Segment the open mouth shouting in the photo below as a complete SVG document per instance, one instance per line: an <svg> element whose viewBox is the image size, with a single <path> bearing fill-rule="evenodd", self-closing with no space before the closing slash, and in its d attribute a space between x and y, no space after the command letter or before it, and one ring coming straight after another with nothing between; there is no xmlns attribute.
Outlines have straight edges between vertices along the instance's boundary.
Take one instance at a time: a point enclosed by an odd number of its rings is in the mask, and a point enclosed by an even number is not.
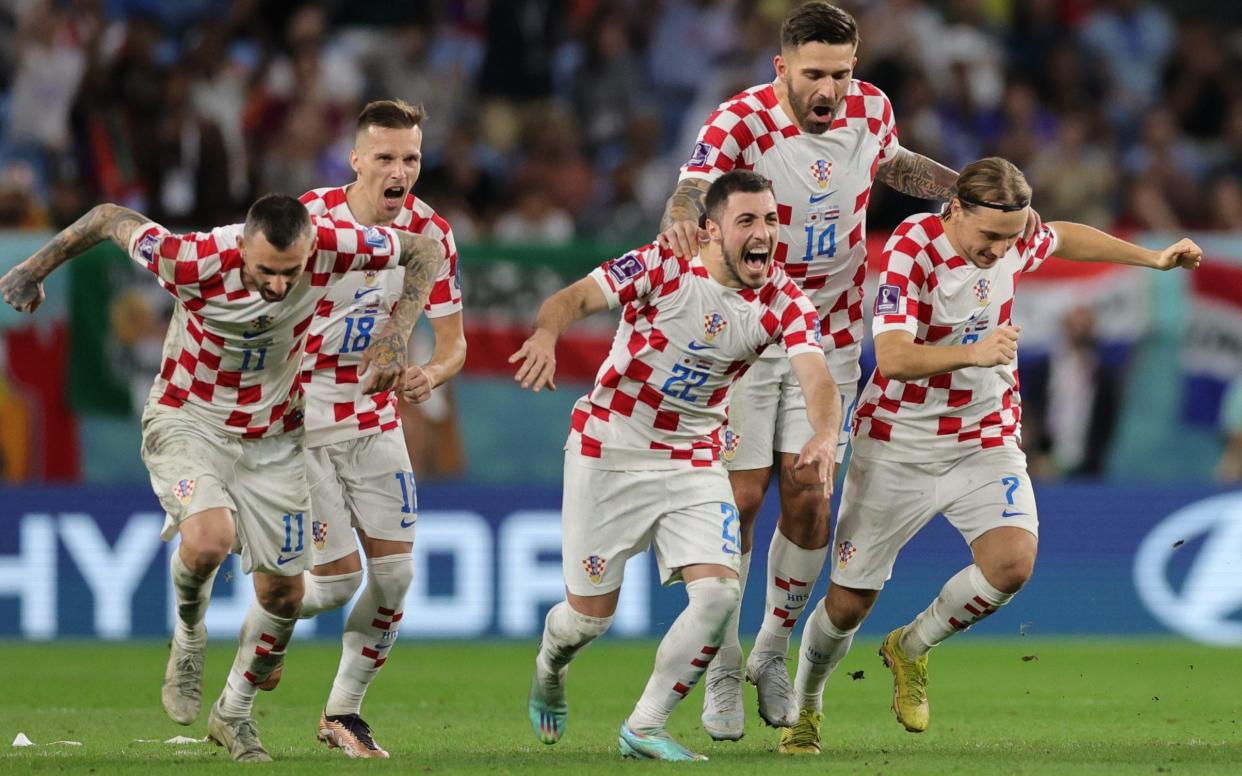
<svg viewBox="0 0 1242 776"><path fill-rule="evenodd" d="M761 276L765 275L770 254L770 246L762 242L754 242L741 254L742 266L753 275Z"/></svg>
<svg viewBox="0 0 1242 776"><path fill-rule="evenodd" d="M383 206L390 211L398 210L402 205L404 201L406 193L405 187L401 186L390 186L384 189L382 201Z"/></svg>

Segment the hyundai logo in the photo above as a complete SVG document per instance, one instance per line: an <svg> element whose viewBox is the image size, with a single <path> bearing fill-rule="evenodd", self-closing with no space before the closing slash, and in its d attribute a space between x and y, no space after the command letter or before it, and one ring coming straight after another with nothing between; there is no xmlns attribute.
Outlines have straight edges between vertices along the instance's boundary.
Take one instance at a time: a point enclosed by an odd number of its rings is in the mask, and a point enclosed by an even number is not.
<svg viewBox="0 0 1242 776"><path fill-rule="evenodd" d="M1235 617L1242 608L1242 491L1198 501L1169 515L1146 536L1137 552L1134 568L1134 580L1139 597L1156 619L1171 629L1201 642L1225 646L1242 645L1242 620ZM1177 553L1192 553L1182 581L1175 589L1170 577L1172 561Z"/></svg>

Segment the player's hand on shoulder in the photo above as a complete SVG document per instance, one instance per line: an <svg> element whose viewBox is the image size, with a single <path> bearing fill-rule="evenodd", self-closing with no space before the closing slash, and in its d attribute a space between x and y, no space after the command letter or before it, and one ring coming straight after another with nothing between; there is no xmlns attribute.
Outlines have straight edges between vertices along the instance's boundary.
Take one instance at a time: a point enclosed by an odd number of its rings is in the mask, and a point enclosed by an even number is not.
<svg viewBox="0 0 1242 776"><path fill-rule="evenodd" d="M538 393L545 386L550 390L557 390L554 382L555 370L555 337L544 330L536 330L508 360L510 364L521 362L514 377L523 389L529 388Z"/></svg>
<svg viewBox="0 0 1242 776"><path fill-rule="evenodd" d="M402 395L405 400L413 404L419 404L429 400L433 389L430 379L421 367L415 365L407 368L405 372L404 382L402 386Z"/></svg>
<svg viewBox="0 0 1242 776"><path fill-rule="evenodd" d="M975 366L988 367L1012 363L1016 357L1020 328L1012 325L1006 325L999 327L983 339L969 346L974 349L973 361Z"/></svg>
<svg viewBox="0 0 1242 776"><path fill-rule="evenodd" d="M1028 209L1028 216L1022 237L1023 242L1029 242L1039 230L1043 224L1042 219L1035 209L1032 207Z"/></svg>
<svg viewBox="0 0 1242 776"><path fill-rule="evenodd" d="M1197 269L1202 260L1203 251L1195 242L1188 238L1183 238L1177 242L1161 251L1155 268L1162 270L1167 270L1176 268Z"/></svg>
<svg viewBox="0 0 1242 776"><path fill-rule="evenodd" d="M658 242L660 246L671 250L678 258L689 259L698 253L700 245L709 241L708 233L692 221L675 221L659 235Z"/></svg>
<svg viewBox="0 0 1242 776"><path fill-rule="evenodd" d="M33 272L23 263L12 268L0 278L0 292L5 302L19 312L26 312L33 313L45 299L45 294L41 280L36 278Z"/></svg>

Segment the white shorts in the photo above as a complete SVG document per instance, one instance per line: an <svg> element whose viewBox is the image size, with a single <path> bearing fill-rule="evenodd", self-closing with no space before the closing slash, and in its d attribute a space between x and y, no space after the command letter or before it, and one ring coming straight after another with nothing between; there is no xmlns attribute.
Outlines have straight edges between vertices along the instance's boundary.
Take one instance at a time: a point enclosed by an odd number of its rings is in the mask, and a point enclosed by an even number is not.
<svg viewBox="0 0 1242 776"><path fill-rule="evenodd" d="M417 498L414 478L402 429L396 428L371 435L310 448L307 452L307 469L310 486L313 518L312 539L315 566L341 559L358 550L354 527L374 539L414 542L417 513Z"/></svg>
<svg viewBox="0 0 1242 776"><path fill-rule="evenodd" d="M835 531L831 578L833 583L850 588L879 591L890 576L900 549L937 514L942 512L969 544L988 530L1005 526L1023 528L1038 537L1037 509L1023 451L1007 446L974 452L959 459L924 464L888 461L854 455L848 467Z"/></svg>
<svg viewBox="0 0 1242 776"><path fill-rule="evenodd" d="M661 581L666 585L679 581L682 567L697 564L719 564L738 571L740 555L740 521L727 474L720 466L671 470L603 470L584 466L580 456L568 452L565 459L562 522L562 559L566 588L575 595L594 596L611 592L621 587L626 559L654 545Z"/></svg>
<svg viewBox="0 0 1242 776"><path fill-rule="evenodd" d="M798 453L815 434L806 415L806 401L788 358L777 359L758 359L738 382L731 395L723 459L728 470L750 470L773 467L775 453ZM857 380L837 386L841 392L843 423L838 442L836 462L843 462L850 438L850 424L857 396ZM727 438L730 433L737 435L735 440Z"/></svg>
<svg viewBox="0 0 1242 776"><path fill-rule="evenodd" d="M233 552L241 555L245 573L257 571L280 576L294 576L310 568L310 498L307 483L301 430L259 439L246 439L212 428L180 411L148 409L143 418L141 456L148 470L153 488L167 514L161 537L167 541L178 533L181 521L211 508L226 508L232 511L236 530Z"/></svg>

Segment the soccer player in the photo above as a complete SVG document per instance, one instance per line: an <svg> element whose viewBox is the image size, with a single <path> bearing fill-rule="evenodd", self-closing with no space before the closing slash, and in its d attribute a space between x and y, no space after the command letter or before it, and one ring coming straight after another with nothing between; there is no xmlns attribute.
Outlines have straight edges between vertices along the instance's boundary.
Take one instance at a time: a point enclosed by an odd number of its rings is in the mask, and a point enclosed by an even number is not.
<svg viewBox="0 0 1242 776"><path fill-rule="evenodd" d="M319 739L353 757L389 757L360 715L362 700L396 640L405 599L413 574L411 554L417 515L415 482L400 425L396 393L365 394L360 390L358 366L373 334L382 328L401 293L403 269L352 274L334 283L311 321L301 377L306 393L306 446L312 505L313 569L306 576L302 618L346 605L360 586L363 570L354 535L356 530L367 558L366 586L346 621L341 661L317 729ZM401 101L376 101L365 106L358 119L350 163L358 176L351 185L309 191L300 198L312 214L366 226L389 226L438 240L447 254L425 310L435 334L435 350L428 364L409 367L403 388L408 400L418 404L430 398L432 389L460 372L466 351L454 239L449 224L410 191L420 172L423 110Z"/></svg>
<svg viewBox="0 0 1242 776"><path fill-rule="evenodd" d="M1019 447L1020 400L1016 362L1019 328L1011 318L1018 280L1053 255L1073 261L1102 261L1161 269L1198 267L1203 252L1187 238L1159 251L1147 250L1078 223L1045 223L1028 239L1022 237L1032 193L1020 170L1004 159L987 158L965 166L955 195L943 213L907 217L885 245L872 322L878 365L862 393L853 424L853 455L844 484L828 594L805 623L795 683L799 704L806 711L798 727L783 732L783 751L818 753L823 683L848 650L854 633L873 605L902 546L937 513L943 513L968 542L974 561L949 579L929 607L885 638L880 654L894 675L893 710L906 729L915 733L928 728L927 655L931 648L1007 604L1029 578L1036 558L1038 519L1024 454Z"/></svg>
<svg viewBox="0 0 1242 776"><path fill-rule="evenodd" d="M239 761L270 761L250 715L254 697L284 656L303 595L303 572L311 565L306 540L309 494L303 453L302 398L298 377L308 326L332 282L345 274L406 267L401 302L362 360L371 367L368 390L390 389L403 378L406 341L445 256L437 240L377 227L362 228L310 217L303 205L292 197L273 193L254 202L243 224L219 227L210 232L175 235L136 212L110 203L97 206L0 279L0 294L16 310L33 312L43 300L42 280L61 264L104 240L111 240L152 273L178 301L165 341L163 365L144 409L142 453L154 490L167 514L162 538L181 537L170 563L178 613L162 693L164 707L173 721L190 725L200 713L206 608L217 569L231 551L240 553L246 573L252 573L256 597L243 622L238 650L224 689L208 715L208 735Z"/></svg>
<svg viewBox="0 0 1242 776"><path fill-rule="evenodd" d="M829 349L825 357L840 391L843 418L848 424L860 375L866 208L874 179L920 199L948 199L957 175L951 170L899 146L891 103L876 86L852 78L860 36L849 13L821 1L796 7L784 21L773 83L755 86L725 101L706 121L665 211L660 242L682 257L692 255L699 239L704 193L712 180L732 168L753 169L772 180L780 221L775 260L816 305ZM821 572L828 549L830 506L815 488L801 487L791 475L796 453L812 433L805 420L796 378L776 348L768 351L742 383L728 427L739 440L737 450L726 461L742 522L741 585L745 589L754 520L763 502L777 455L780 516L768 553L764 619L746 667L746 677L758 687L760 716L771 726L791 726L799 719L785 663L791 633ZM702 723L713 739L734 740L743 737L742 659L736 614L707 676ZM839 439L838 462L844 457L848 433Z"/></svg>
<svg viewBox="0 0 1242 776"><path fill-rule="evenodd" d="M695 685L720 645L726 622L738 600L739 517L720 458L732 449L723 429L731 387L769 345L782 345L806 395L804 403L812 431L791 469L799 483L827 499L840 423L838 394L824 363L814 307L774 262L778 210L768 181L756 173L740 170L717 178L706 195L708 241L693 257L682 259L653 243L610 261L548 299L539 311L534 333L509 360L522 363L514 377L531 390L554 389L556 339L575 319L622 305L622 323L590 393L575 403L566 451L562 521L566 599L548 611L527 708L537 736L550 745L564 734L568 713L564 690L567 668L576 653L607 630L617 605L626 559L654 544L663 583L685 582L689 603L658 646L653 673L636 707L620 729L619 744L623 756L667 760L705 760L668 736L664 725L673 708Z"/></svg>

